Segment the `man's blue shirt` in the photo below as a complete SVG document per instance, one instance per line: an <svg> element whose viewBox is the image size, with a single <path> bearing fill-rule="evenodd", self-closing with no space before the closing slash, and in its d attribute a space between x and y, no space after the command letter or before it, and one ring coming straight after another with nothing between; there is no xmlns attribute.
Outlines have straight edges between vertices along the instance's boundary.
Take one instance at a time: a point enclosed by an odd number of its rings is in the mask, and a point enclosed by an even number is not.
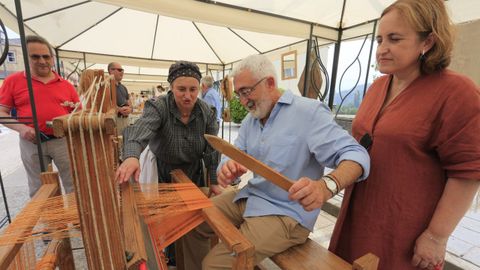
<svg viewBox="0 0 480 270"><path fill-rule="evenodd" d="M351 160L360 164L363 169L363 174L360 179L365 179L369 172L370 161L367 151L361 146L344 130L336 124L329 109L320 101L297 96L287 90L275 105L265 125L249 114L243 121L234 144L240 149L251 155L294 181L302 177L308 177L314 180L318 180L322 177L325 167L334 168L343 160ZM244 217L272 215L283 215L292 217L306 228L312 231L317 217L319 213L319 209L309 212L305 211L299 203L288 199L288 193L262 177L255 174L249 182L235 197L235 201L242 198L248 198ZM224 157L218 169L228 159Z"/></svg>
<svg viewBox="0 0 480 270"><path fill-rule="evenodd" d="M202 100L203 100L210 105L214 106L216 109L217 116L217 120L219 123L221 119L222 109L222 104L221 99L219 94L215 89L211 88L209 88L205 94L202 94Z"/></svg>

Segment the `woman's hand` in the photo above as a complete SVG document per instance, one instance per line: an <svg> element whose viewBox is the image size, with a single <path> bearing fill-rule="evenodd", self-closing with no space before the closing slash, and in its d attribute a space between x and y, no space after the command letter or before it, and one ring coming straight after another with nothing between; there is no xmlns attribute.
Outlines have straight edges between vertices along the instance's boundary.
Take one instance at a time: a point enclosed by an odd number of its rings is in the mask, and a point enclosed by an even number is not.
<svg viewBox="0 0 480 270"><path fill-rule="evenodd" d="M247 168L240 164L232 160L227 160L217 174L217 180L220 186L224 188L231 184L234 180L242 175L247 172Z"/></svg>
<svg viewBox="0 0 480 270"><path fill-rule="evenodd" d="M140 181L139 180L140 170L140 164L138 159L134 157L131 157L124 160L116 171L115 178L118 183L121 184L128 181L131 177L133 175L136 182Z"/></svg>
<svg viewBox="0 0 480 270"><path fill-rule="evenodd" d="M438 237L434 235L427 229L417 238L414 249L414 254L412 258L412 265L419 268L433 270L441 269L445 257L446 249L446 245L449 237L445 238Z"/></svg>

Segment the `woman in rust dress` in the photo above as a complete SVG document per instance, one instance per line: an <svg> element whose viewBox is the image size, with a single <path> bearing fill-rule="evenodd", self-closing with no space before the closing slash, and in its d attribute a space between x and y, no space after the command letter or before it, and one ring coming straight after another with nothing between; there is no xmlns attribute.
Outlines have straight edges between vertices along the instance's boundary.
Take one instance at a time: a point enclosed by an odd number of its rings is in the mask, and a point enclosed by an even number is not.
<svg viewBox="0 0 480 270"><path fill-rule="evenodd" d="M395 2L382 13L376 38L378 45L376 56L379 70L386 75L376 80L369 89L353 123L352 132L356 139L371 143L368 148L371 158L371 172L366 181L359 182L347 189L329 249L350 262L370 251L380 257L380 269L397 270L420 269L441 269L445 255L447 239L471 204L480 184L480 99L479 88L467 78L446 69L449 64L453 41L449 19L442 0L401 0Z"/></svg>

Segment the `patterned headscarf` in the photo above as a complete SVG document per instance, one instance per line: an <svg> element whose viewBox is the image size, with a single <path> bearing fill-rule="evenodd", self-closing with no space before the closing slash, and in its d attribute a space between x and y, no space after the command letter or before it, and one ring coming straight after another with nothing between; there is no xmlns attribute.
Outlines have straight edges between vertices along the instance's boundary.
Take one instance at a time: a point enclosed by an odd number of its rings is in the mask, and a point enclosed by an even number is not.
<svg viewBox="0 0 480 270"><path fill-rule="evenodd" d="M167 80L171 85L176 78L181 77L192 77L196 79L200 82L202 76L198 66L194 63L186 61L178 61L176 62L170 66L169 70L169 74Z"/></svg>

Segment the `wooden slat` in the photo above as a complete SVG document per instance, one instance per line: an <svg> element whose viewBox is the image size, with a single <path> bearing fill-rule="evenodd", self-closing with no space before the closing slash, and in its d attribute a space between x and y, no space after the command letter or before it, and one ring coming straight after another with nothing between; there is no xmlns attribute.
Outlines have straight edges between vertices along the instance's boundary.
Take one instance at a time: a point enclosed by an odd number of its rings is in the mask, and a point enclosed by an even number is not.
<svg viewBox="0 0 480 270"><path fill-rule="evenodd" d="M133 253L133 258L127 262L127 269L132 269L138 266L141 262L145 262L148 259L144 241L143 240L143 233L142 228L140 222L140 218L135 199L133 187L129 182L122 184L121 188L122 200L122 211L123 229L125 245L125 250L129 252Z"/></svg>
<svg viewBox="0 0 480 270"><path fill-rule="evenodd" d="M379 262L379 258L373 254L372 253L368 253L354 261L353 265L353 269L356 270L376 270L378 267Z"/></svg>
<svg viewBox="0 0 480 270"><path fill-rule="evenodd" d="M281 253L271 257L272 261L276 263L281 269L288 270L307 270L314 269L320 265L322 266L322 269L328 270L351 269L351 265L310 239L306 239L308 240L303 244L292 247Z"/></svg>
<svg viewBox="0 0 480 270"><path fill-rule="evenodd" d="M223 215L219 209L214 206L214 207L203 208L204 217L206 221L229 250L236 254L236 258L232 269L253 269L254 265L254 247L242 233Z"/></svg>
<svg viewBox="0 0 480 270"><path fill-rule="evenodd" d="M276 171L275 170L259 160L239 149L235 146L222 139L217 136L207 134L203 135L210 145L219 152L227 156L246 167L254 173L264 177L265 179L269 181L288 192L288 191L294 182L292 180Z"/></svg>
<svg viewBox="0 0 480 270"><path fill-rule="evenodd" d="M322 270L349 270L353 269L358 270L377 270L379 258L372 254L368 254L356 260L353 266L348 263L333 253L329 251L311 239L307 239L305 243L290 248L283 252L273 256L270 259L280 268L284 270L304 270L317 269L320 265Z"/></svg>
<svg viewBox="0 0 480 270"><path fill-rule="evenodd" d="M75 270L73 255L71 251L71 246L69 237L64 239L55 239L50 242L44 254L41 259L37 263L35 269L38 270L54 270L57 266L61 270Z"/></svg>
<svg viewBox="0 0 480 270"><path fill-rule="evenodd" d="M26 206L25 209L29 209L34 212L42 212L42 205L36 205L35 207L31 207L32 202L36 201L45 200L59 193L58 178L55 183L54 175L59 175L55 173L46 173L41 176L42 181L46 178L45 182L47 182L50 184L43 184L40 188L35 194L30 201ZM0 269L7 269L10 264L13 260L23 244L19 243L17 244L1 246L0 249ZM32 230L40 217L41 216L32 216L25 222L26 228L25 233L26 233ZM4 230L7 232L13 229L15 225L14 221ZM22 215L23 211L21 211L17 216L17 217Z"/></svg>
<svg viewBox="0 0 480 270"><path fill-rule="evenodd" d="M172 181L178 183L192 183L192 181L186 176L184 172L178 169L176 170L174 170L170 173L172 177Z"/></svg>
<svg viewBox="0 0 480 270"><path fill-rule="evenodd" d="M15 270L31 268L35 265L36 261L35 252L35 248L34 244L31 240L30 242L25 242L17 254L15 258L9 266L8 270Z"/></svg>
<svg viewBox="0 0 480 270"><path fill-rule="evenodd" d="M73 142L73 151L69 151L72 167L76 169L74 176L75 191L81 224L82 236L88 265L90 269L122 269L126 264L122 230L120 224L120 212L115 184L113 180L113 164L111 164L111 143L110 136L106 132L102 132L102 137L97 129L93 131L93 143L90 137L90 131L86 130L84 132L85 139L82 146L81 133L77 131L67 137L68 145ZM103 146L107 147L106 148L107 157L103 153ZM84 149L87 153L84 157ZM93 159L95 154L96 160ZM97 170L95 173L95 166Z"/></svg>
<svg viewBox="0 0 480 270"><path fill-rule="evenodd" d="M253 269L254 265L254 247L227 218L223 215L219 209L214 206L202 209L205 220L215 232L218 237L219 237L229 250L236 254L236 256L232 269L242 270L247 269ZM184 183L191 183L190 179L180 170L175 170L171 172L172 178L175 182Z"/></svg>
<svg viewBox="0 0 480 270"><path fill-rule="evenodd" d="M67 135L68 129L68 121L72 122L70 129L74 132L78 132L79 125L81 122L83 127L91 125L94 130L98 131L99 127L103 129L106 134L113 135L115 131L116 112L113 108L110 111L102 115L99 122L98 114L94 114L91 120L86 115L89 113L84 111L77 112L72 115L66 115L59 117L53 119L53 129L55 137L63 137ZM82 117L79 116L82 115Z"/></svg>
<svg viewBox="0 0 480 270"><path fill-rule="evenodd" d="M58 265L60 270L74 270L75 268L73 261L73 255L69 239L64 239L62 240L52 240L47 248L45 253L42 257L37 264L36 269L54 269ZM54 185L57 187L51 196L56 196L61 195L61 191L59 185L59 179L58 172L53 172L52 164L49 164L47 172L41 173L41 180L44 185ZM42 199L35 196L36 199Z"/></svg>
<svg viewBox="0 0 480 270"><path fill-rule="evenodd" d="M73 256L70 239L68 238L64 238L66 239L63 239L60 247L57 253L58 261L57 265L60 270L75 270L74 258Z"/></svg>
<svg viewBox="0 0 480 270"><path fill-rule="evenodd" d="M49 244L45 253L43 257L55 256L55 263L52 268L39 268L42 269L55 269L56 265L61 270L75 270L72 248L71 247L70 238L58 240L52 240ZM41 180L43 184L55 184L59 187L55 195L57 196L61 195L61 192L58 172L53 172L53 168L51 162L48 167L48 171L44 173L41 173Z"/></svg>

